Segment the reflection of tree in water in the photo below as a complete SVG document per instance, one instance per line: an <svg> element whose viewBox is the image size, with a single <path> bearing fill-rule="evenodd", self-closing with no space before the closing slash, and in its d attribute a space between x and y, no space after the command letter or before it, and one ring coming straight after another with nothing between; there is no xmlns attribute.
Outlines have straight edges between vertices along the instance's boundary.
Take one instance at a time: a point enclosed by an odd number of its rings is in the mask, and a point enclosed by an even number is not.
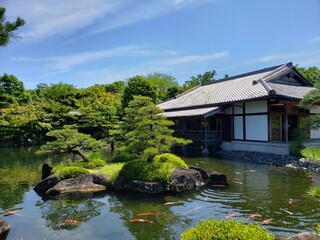
<svg viewBox="0 0 320 240"><path fill-rule="evenodd" d="M117 193L117 195L110 195L109 199L111 212L119 213L121 219L123 220L124 224L136 239L175 239L176 232L174 227L179 228L188 226L191 224L192 220L180 214L175 214L169 209L175 205L163 205L168 200L164 200L165 196L161 195L156 196L152 195L147 195L135 193ZM159 212L157 215L141 217L136 216L138 213ZM145 219L153 222L140 223L130 222L131 219ZM176 197L171 200L178 201Z"/></svg>
<svg viewBox="0 0 320 240"><path fill-rule="evenodd" d="M43 217L47 222L47 226L53 230L67 229L71 229L75 228L85 222L96 216L101 215L101 208L106 204L91 198L85 198L77 196L78 197L73 198L53 200L49 200L44 202L38 203L38 206L42 209Z"/></svg>

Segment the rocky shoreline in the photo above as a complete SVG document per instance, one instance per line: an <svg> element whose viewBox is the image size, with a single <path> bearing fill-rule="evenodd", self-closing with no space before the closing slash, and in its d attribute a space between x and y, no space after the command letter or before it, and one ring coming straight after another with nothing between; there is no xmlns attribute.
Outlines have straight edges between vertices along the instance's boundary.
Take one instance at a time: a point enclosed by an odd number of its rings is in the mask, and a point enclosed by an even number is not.
<svg viewBox="0 0 320 240"><path fill-rule="evenodd" d="M289 155L282 155L266 153L255 152L239 151L222 151L216 154L224 159L243 161L256 164L276 166L283 167L289 167L299 169L315 171L320 171L320 165L312 162L307 159Z"/></svg>

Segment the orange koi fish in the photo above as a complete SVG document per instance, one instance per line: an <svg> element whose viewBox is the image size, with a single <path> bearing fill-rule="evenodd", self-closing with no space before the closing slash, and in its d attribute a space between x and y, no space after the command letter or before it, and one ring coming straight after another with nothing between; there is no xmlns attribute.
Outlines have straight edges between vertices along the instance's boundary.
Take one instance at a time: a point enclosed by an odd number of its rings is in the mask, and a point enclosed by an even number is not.
<svg viewBox="0 0 320 240"><path fill-rule="evenodd" d="M136 216L140 217L145 216L151 216L156 215L160 213L159 211L154 211L156 212L148 212L136 214Z"/></svg>
<svg viewBox="0 0 320 240"><path fill-rule="evenodd" d="M249 216L247 216L247 218L253 220L256 216L260 215L257 213L255 213Z"/></svg>
<svg viewBox="0 0 320 240"><path fill-rule="evenodd" d="M145 219L131 219L130 222L139 223L152 223L152 221Z"/></svg>
<svg viewBox="0 0 320 240"><path fill-rule="evenodd" d="M17 210L6 210L1 214L4 214L4 216L16 215L20 215L19 216L21 215L17 213Z"/></svg>
<svg viewBox="0 0 320 240"><path fill-rule="evenodd" d="M267 224L274 219L271 218L270 219L266 219L261 222L261 224L265 225L266 224Z"/></svg>
<svg viewBox="0 0 320 240"><path fill-rule="evenodd" d="M64 224L71 225L77 225L81 224L81 222L76 220L72 220L68 219L70 220L66 220L65 219Z"/></svg>
<svg viewBox="0 0 320 240"><path fill-rule="evenodd" d="M231 218L236 216L236 214L230 214L225 217L226 218Z"/></svg>

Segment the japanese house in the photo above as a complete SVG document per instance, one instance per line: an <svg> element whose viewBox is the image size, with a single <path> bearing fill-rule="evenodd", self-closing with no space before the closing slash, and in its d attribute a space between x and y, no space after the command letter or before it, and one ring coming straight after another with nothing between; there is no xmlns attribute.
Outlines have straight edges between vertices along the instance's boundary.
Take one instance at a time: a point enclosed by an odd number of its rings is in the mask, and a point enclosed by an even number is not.
<svg viewBox="0 0 320 240"><path fill-rule="evenodd" d="M313 84L302 76L291 63L280 65L219 80L192 89L172 99L157 105L164 110L164 115L175 122L175 135L193 140L195 144L200 144L206 153L207 149L220 147L225 151L234 150L254 151L289 155L289 143L294 137L296 129L301 129L303 120L311 114L320 113L319 109L307 110L299 107L299 102L305 94L314 89ZM320 139L320 131L308 131L310 139Z"/></svg>

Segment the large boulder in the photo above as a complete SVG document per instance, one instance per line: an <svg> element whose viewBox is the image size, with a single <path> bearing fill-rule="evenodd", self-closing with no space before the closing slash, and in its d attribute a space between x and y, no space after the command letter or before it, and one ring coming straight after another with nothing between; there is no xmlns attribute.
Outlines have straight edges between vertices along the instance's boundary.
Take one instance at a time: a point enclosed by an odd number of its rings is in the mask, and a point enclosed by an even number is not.
<svg viewBox="0 0 320 240"><path fill-rule="evenodd" d="M171 179L169 186L169 190L172 192L182 192L188 190L195 189L204 185L205 185L205 183L200 172L198 170L194 169L189 169L177 168L172 172Z"/></svg>
<svg viewBox="0 0 320 240"><path fill-rule="evenodd" d="M208 181L208 184L213 185L220 186L218 185L225 186L229 186L226 175L219 172L212 172L210 175L210 177Z"/></svg>
<svg viewBox="0 0 320 240"><path fill-rule="evenodd" d="M210 178L210 175L204 170L200 168L195 166L189 165L189 167L188 165L189 169L193 169L197 171L201 174L202 179L205 184L207 184Z"/></svg>
<svg viewBox="0 0 320 240"><path fill-rule="evenodd" d="M55 196L59 194L75 193L84 192L95 192L104 191L109 186L107 177L103 174L82 174L76 178L66 179L61 181L47 191L46 194L50 196Z"/></svg>
<svg viewBox="0 0 320 240"><path fill-rule="evenodd" d="M42 180L43 180L52 174L52 167L50 167L47 163L43 163L42 168Z"/></svg>
<svg viewBox="0 0 320 240"><path fill-rule="evenodd" d="M4 219L0 218L0 240L5 240L7 237L10 230L10 226Z"/></svg>
<svg viewBox="0 0 320 240"><path fill-rule="evenodd" d="M52 174L54 175L51 175L44 179L34 187L34 190L37 192L44 192L48 191L48 190L56 185L59 181L59 180L56 175Z"/></svg>
<svg viewBox="0 0 320 240"><path fill-rule="evenodd" d="M296 234L285 239L288 240L320 240L320 235L318 234L311 233L305 232L306 233L302 233Z"/></svg>
<svg viewBox="0 0 320 240"><path fill-rule="evenodd" d="M125 177L121 176L118 176L114 182L112 186L118 190L124 190L142 193L152 194L156 194L161 193L165 191L165 189L162 183L158 182L148 182L138 181L136 180L131 182L126 180Z"/></svg>

